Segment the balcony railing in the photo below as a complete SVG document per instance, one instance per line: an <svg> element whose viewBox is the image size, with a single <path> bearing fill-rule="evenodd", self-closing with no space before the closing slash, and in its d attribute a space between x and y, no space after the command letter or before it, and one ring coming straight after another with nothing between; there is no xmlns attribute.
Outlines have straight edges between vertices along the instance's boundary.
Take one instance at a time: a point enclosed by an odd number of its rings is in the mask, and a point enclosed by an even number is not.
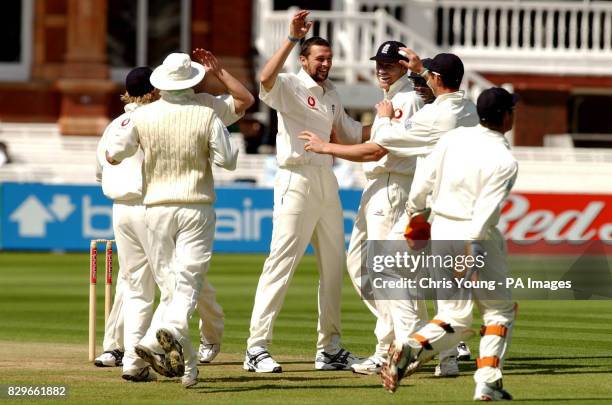
<svg viewBox="0 0 612 405"><path fill-rule="evenodd" d="M312 11L309 17L314 23L309 35L317 35L328 39L332 44L334 55L334 66L331 72L331 77L351 85L364 80L375 84L374 63L368 59L376 53L377 48L382 42L392 39L401 41L421 55L426 56L433 56L441 51L431 41L391 16L382 8L374 12L342 11ZM260 29L256 39L256 46L263 60L268 59L287 36L289 21L295 10L277 11L269 11L264 8L261 12ZM466 69L464 87L473 99L483 89L494 85L472 70ZM294 54L287 59L286 71L298 71L297 46Z"/></svg>

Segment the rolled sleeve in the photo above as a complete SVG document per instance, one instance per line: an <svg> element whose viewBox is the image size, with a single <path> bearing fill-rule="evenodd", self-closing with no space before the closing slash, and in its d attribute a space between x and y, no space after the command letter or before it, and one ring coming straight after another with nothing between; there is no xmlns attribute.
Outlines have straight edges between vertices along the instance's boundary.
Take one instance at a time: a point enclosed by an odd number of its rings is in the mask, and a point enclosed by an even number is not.
<svg viewBox="0 0 612 405"><path fill-rule="evenodd" d="M237 162L238 150L232 147L229 133L219 118L215 117L212 124L212 132L209 141L209 148L211 152L211 158L213 163L217 166L230 170L235 170Z"/></svg>

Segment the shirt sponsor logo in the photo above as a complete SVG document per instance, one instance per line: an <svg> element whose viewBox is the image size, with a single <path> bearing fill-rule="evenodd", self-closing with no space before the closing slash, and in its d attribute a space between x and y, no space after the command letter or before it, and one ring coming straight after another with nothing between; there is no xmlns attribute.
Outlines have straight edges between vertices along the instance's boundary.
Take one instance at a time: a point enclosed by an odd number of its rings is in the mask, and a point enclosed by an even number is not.
<svg viewBox="0 0 612 405"><path fill-rule="evenodd" d="M124 119L121 123L121 126L124 127L128 125L130 121L130 118L128 118Z"/></svg>
<svg viewBox="0 0 612 405"><path fill-rule="evenodd" d="M312 108L314 108L316 104L316 101L314 97L312 96L308 96L307 101L308 105Z"/></svg>
<svg viewBox="0 0 612 405"><path fill-rule="evenodd" d="M395 109L394 112L394 118L398 120L403 116L403 111L400 109Z"/></svg>

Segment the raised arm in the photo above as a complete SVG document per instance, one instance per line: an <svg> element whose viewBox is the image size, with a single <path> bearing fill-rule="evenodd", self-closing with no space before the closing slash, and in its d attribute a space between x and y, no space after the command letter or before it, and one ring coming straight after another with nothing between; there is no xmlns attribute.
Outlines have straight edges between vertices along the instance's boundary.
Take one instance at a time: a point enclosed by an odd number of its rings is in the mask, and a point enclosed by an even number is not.
<svg viewBox="0 0 612 405"><path fill-rule="evenodd" d="M274 86L276 79L295 44L306 35L312 25L312 22L307 22L306 19L310 12L306 10L299 10L292 18L289 31L289 37L283 41L282 45L268 61L262 70L260 76L260 81L263 87L266 91L270 91Z"/></svg>
<svg viewBox="0 0 612 405"><path fill-rule="evenodd" d="M192 52L195 59L204 66L207 75L210 74L214 75L226 88L227 92L234 98L234 104L235 112L238 116L245 112L248 108L252 106L255 100L253 96L245 86L221 66L217 58L211 52L201 48L197 48Z"/></svg>

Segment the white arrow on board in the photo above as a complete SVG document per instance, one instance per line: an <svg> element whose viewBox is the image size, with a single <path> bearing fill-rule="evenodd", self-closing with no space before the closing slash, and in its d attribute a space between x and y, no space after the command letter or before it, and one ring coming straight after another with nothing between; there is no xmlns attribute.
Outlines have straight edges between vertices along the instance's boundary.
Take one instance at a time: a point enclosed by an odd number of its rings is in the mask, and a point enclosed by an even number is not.
<svg viewBox="0 0 612 405"><path fill-rule="evenodd" d="M46 237L46 223L54 220L53 216L50 215L45 207L34 195L30 195L9 217L10 221L19 223L19 236L26 237Z"/></svg>
<svg viewBox="0 0 612 405"><path fill-rule="evenodd" d="M49 206L50 210L54 213L55 217L61 221L63 221L75 210L75 206L71 203L70 196L61 194L55 194L53 198L52 204Z"/></svg>

